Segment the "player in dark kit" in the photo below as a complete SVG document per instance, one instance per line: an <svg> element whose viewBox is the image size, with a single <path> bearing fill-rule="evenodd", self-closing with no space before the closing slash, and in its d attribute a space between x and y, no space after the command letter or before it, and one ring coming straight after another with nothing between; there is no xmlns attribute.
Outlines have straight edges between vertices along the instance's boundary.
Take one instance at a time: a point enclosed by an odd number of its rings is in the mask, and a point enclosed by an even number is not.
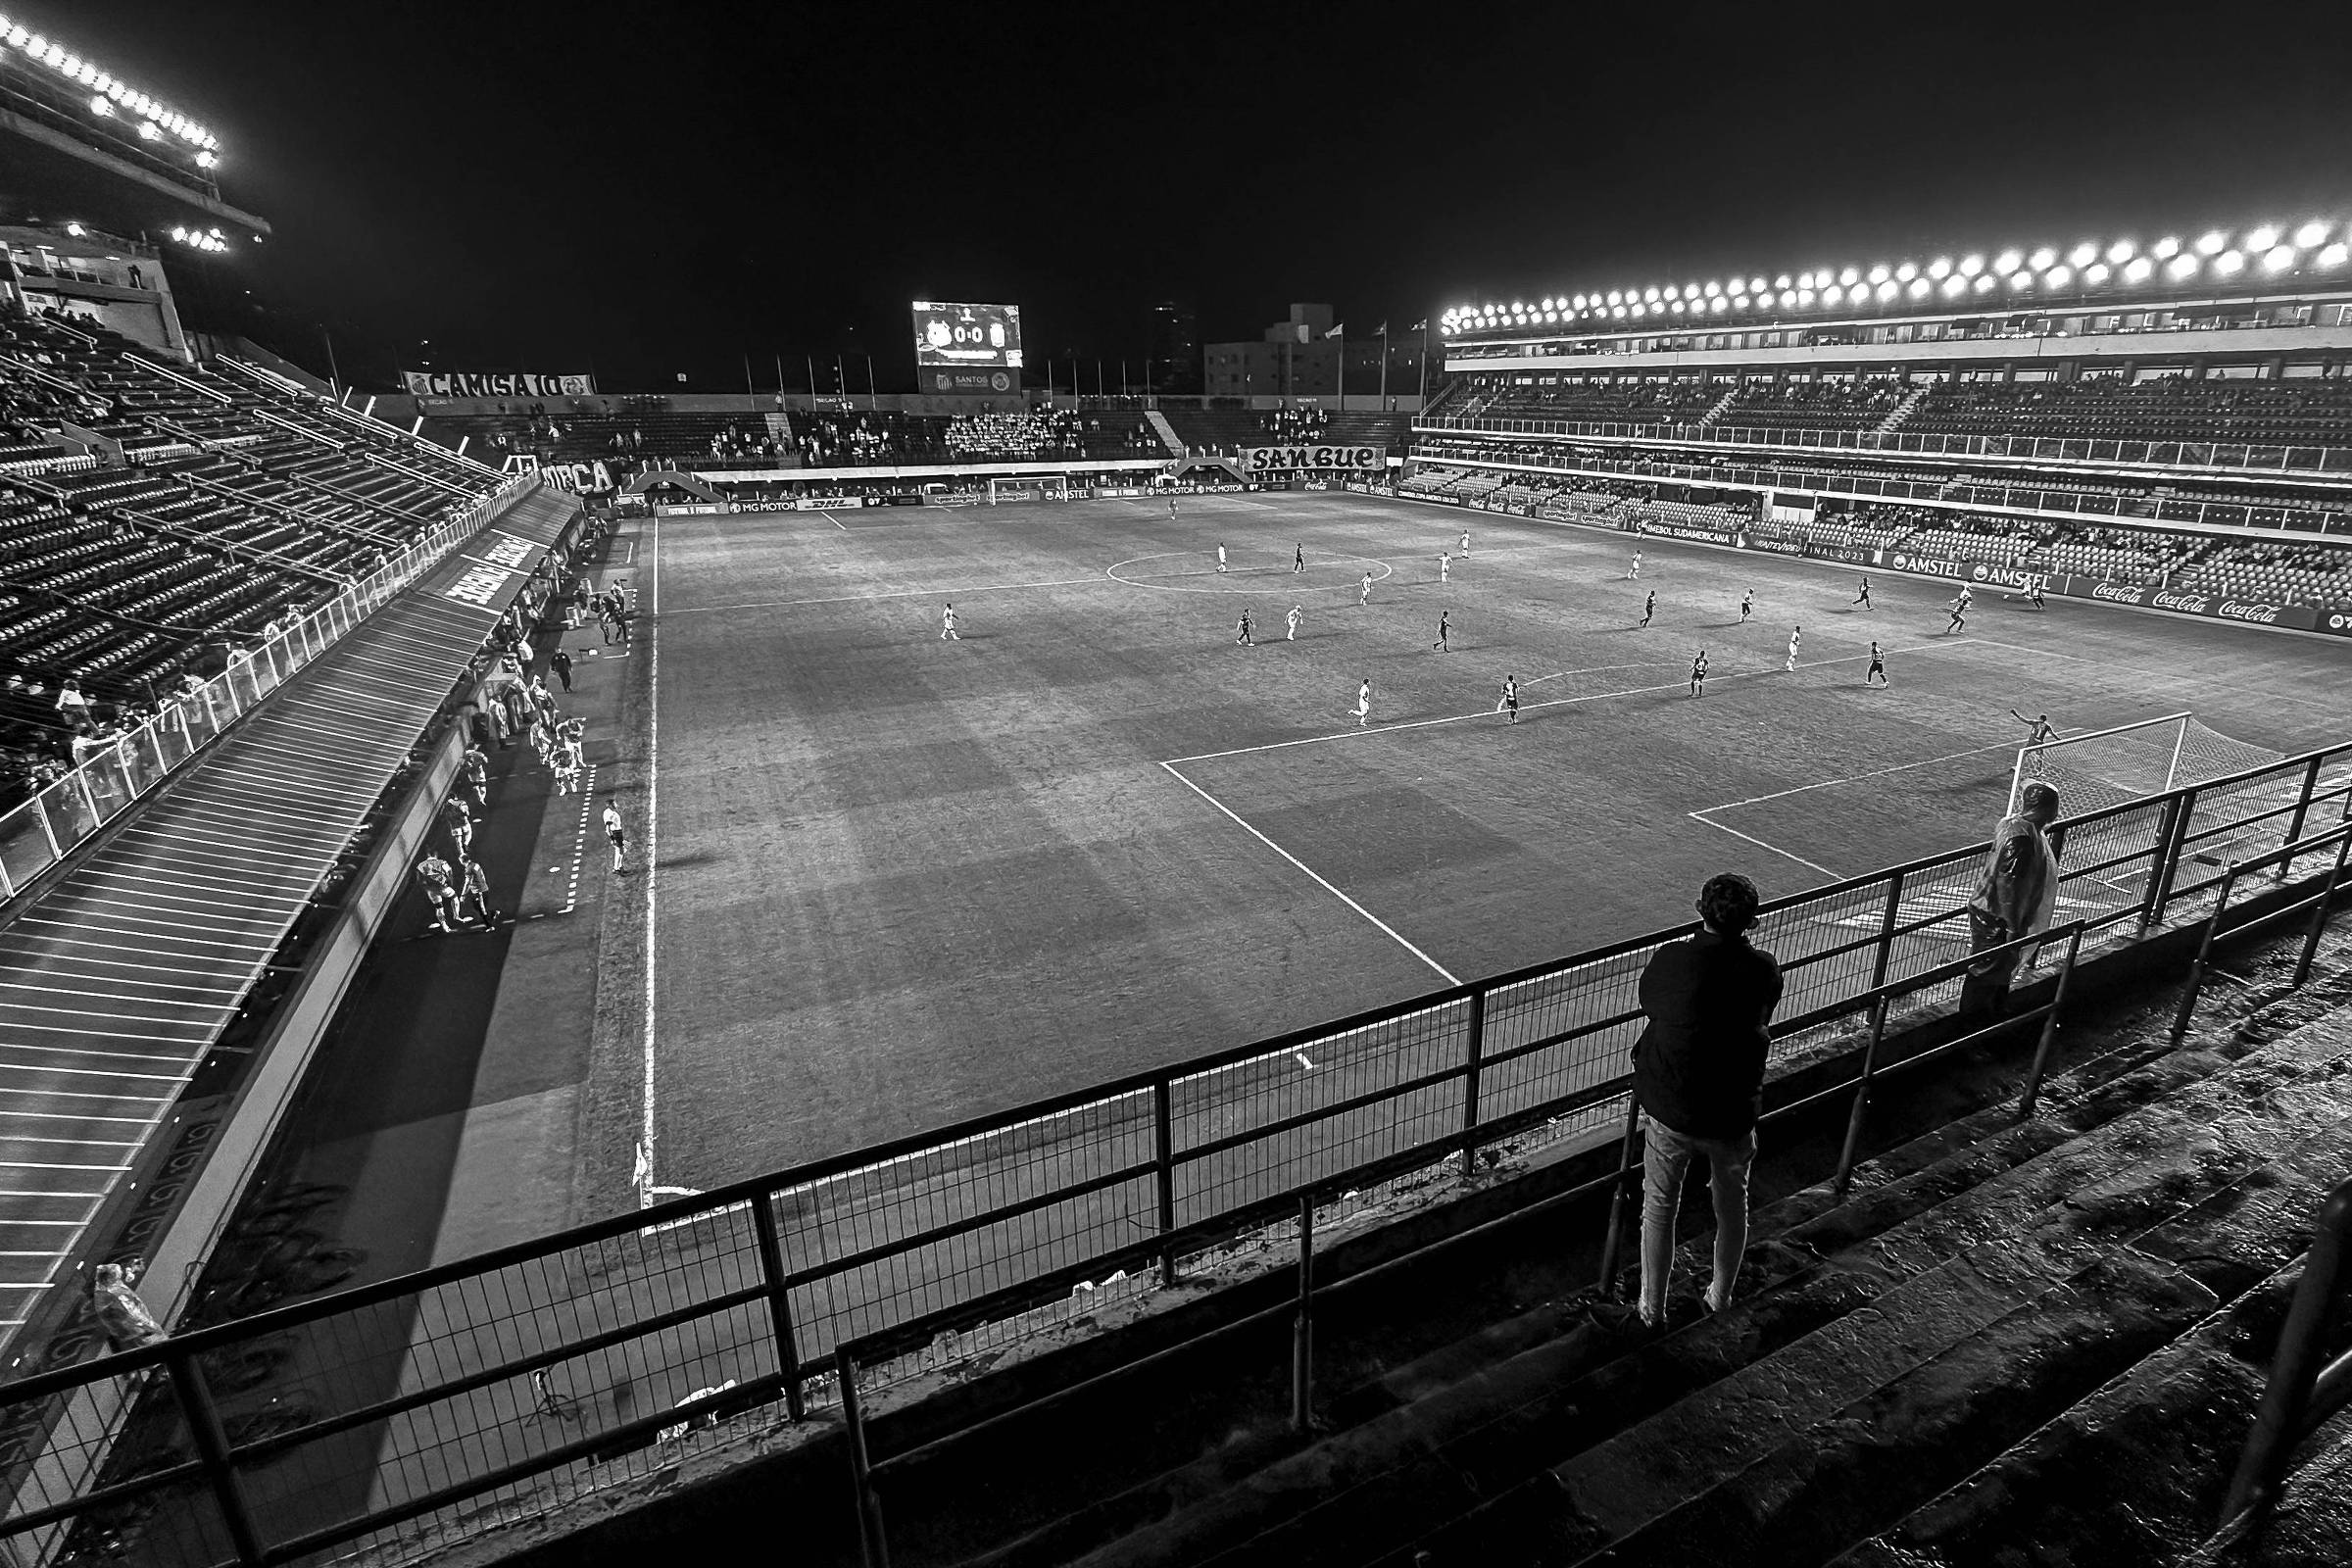
<svg viewBox="0 0 2352 1568"><path fill-rule="evenodd" d="M1867 610L1873 609L1870 582L1866 575L1859 579L1859 593L1857 598L1851 603L1860 605Z"/></svg>
<svg viewBox="0 0 2352 1568"><path fill-rule="evenodd" d="M1702 649L1696 655L1692 663L1690 678L1690 694L1693 697L1703 697L1703 687L1708 671L1708 660L1706 651Z"/></svg>
<svg viewBox="0 0 2352 1568"><path fill-rule="evenodd" d="M1949 620L1944 632L1965 631L1968 603L1964 597L1956 597L1948 606Z"/></svg>
<svg viewBox="0 0 2352 1568"><path fill-rule="evenodd" d="M1438 631L1438 640L1431 645L1433 650L1443 652L1449 651L1449 612L1442 612Z"/></svg>
<svg viewBox="0 0 2352 1568"><path fill-rule="evenodd" d="M1253 646L1252 629L1249 613L1245 611L1240 616L1237 625L1237 644L1244 646Z"/></svg>
<svg viewBox="0 0 2352 1568"><path fill-rule="evenodd" d="M1295 573L1303 573L1304 565L1302 543L1295 545L1295 563L1294 569Z"/></svg>
<svg viewBox="0 0 2352 1568"><path fill-rule="evenodd" d="M1656 596L1653 589L1647 594L1639 625L1642 627L1650 626L1653 615Z"/></svg>
<svg viewBox="0 0 2352 1568"><path fill-rule="evenodd" d="M1865 680L1866 687L1874 678L1882 685L1888 684L1885 669L1882 651L1879 642L1873 641L1870 648L1870 662Z"/></svg>

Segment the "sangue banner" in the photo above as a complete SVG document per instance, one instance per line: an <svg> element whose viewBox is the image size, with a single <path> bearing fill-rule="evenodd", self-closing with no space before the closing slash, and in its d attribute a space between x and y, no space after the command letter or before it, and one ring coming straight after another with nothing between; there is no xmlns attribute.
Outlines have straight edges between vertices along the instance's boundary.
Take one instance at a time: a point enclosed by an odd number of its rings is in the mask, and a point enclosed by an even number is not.
<svg viewBox="0 0 2352 1568"><path fill-rule="evenodd" d="M1244 472L1255 476L1325 471L1378 471L1385 468L1387 453L1385 446L1279 446L1243 449L1241 457Z"/></svg>
<svg viewBox="0 0 2352 1568"><path fill-rule="evenodd" d="M498 372L459 373L402 372L409 393L421 397L511 397L531 398L594 395L595 388L592 376L584 374L545 374Z"/></svg>

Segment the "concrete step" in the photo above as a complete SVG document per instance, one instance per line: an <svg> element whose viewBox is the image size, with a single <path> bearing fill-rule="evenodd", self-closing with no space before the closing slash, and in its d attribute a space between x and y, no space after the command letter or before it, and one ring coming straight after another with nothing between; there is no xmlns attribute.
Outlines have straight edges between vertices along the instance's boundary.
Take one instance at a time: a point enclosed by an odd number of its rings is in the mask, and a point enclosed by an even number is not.
<svg viewBox="0 0 2352 1568"><path fill-rule="evenodd" d="M2244 1565L2352 1562L2352 1439L2336 1434L2292 1474L2278 1509L2262 1530L2236 1543L2207 1544L2251 1420L2310 1237L2313 1186L2339 1180L2351 1151L2316 1143L2264 1174L2272 1179L2235 1188L2236 1205L2217 1200L2140 1243L2142 1252L2174 1252L2181 1264L2237 1291L2227 1306L1836 1561L1839 1568L1949 1568L2028 1562ZM2332 1349L2352 1344L2350 1323Z"/></svg>
<svg viewBox="0 0 2352 1568"><path fill-rule="evenodd" d="M2015 1235L2032 1217L2086 1188L2104 1162L2139 1157L2168 1118L2143 1098L2192 1084L2201 1096L2190 1118L2226 1119L2230 1107L2262 1102L2324 1067L2328 1053L2292 1038L2239 1049L2234 1061L2205 1044L2133 1068L2138 1084L2116 1094L2089 1084L2073 1108L2092 1129L2030 1124L1954 1152L1860 1196L1861 1212L1834 1209L1800 1219L1797 1231L1758 1245L1734 1310L1649 1345L1629 1348L1551 1305L1496 1336L1496 1347L1539 1341L1499 1361L1483 1363L1477 1347L1455 1348L1396 1373L1360 1398L1410 1401L1365 1420L1355 1408L1336 1411L1359 1425L1242 1477L1195 1475L1158 1493L1168 1518L1085 1559L1102 1563L1197 1562L1226 1552L1236 1561L1365 1561L1396 1541L1416 1538L1527 1475L1544 1454L1578 1453L1837 1323L1907 1281L1939 1269L1990 1234ZM1949 1270L1942 1277L1943 1349L2034 1298L2029 1276L1972 1260L1966 1289ZM2201 1165L2165 1186L2171 1204L2143 1205L2142 1228L2246 1171L2286 1133L2232 1124L2231 1136L2199 1141ZM2098 1247L2062 1233L2040 1277L2042 1292L2101 1261ZM2349 1108L2330 1102L2304 1110L2322 1122ZM1823 1252L1880 1242L1871 1252L1832 1260ZM1975 1315L1948 1315L1959 1300L1976 1302Z"/></svg>

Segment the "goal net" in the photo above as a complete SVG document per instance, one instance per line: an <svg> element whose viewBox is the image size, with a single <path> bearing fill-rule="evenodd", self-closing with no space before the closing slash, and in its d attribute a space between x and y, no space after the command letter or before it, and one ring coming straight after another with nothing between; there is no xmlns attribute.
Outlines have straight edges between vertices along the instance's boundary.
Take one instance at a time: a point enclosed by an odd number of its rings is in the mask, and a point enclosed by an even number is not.
<svg viewBox="0 0 2352 1568"><path fill-rule="evenodd" d="M2183 712L2022 747L2014 768L2009 808L2013 812L2026 783L2046 782L2058 790L2062 819L2173 790L2227 777L2282 760L2285 754L2228 737Z"/></svg>
<svg viewBox="0 0 2352 1568"><path fill-rule="evenodd" d="M1042 500L1060 501L1069 499L1069 483L1067 474L1048 474L1007 476L990 476L988 480L988 498L991 505Z"/></svg>

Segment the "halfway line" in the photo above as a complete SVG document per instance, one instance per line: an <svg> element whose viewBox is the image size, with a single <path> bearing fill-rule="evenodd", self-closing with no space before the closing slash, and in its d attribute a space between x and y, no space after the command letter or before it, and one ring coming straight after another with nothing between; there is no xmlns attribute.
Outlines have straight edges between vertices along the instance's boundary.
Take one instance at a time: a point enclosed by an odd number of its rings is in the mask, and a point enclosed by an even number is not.
<svg viewBox="0 0 2352 1568"><path fill-rule="evenodd" d="M670 615L772 608L786 608L847 603L857 603L905 597L942 597L988 592L1097 584L1103 580L1099 575L1086 578L1022 583L920 589L833 597L685 608L666 612Z"/></svg>

